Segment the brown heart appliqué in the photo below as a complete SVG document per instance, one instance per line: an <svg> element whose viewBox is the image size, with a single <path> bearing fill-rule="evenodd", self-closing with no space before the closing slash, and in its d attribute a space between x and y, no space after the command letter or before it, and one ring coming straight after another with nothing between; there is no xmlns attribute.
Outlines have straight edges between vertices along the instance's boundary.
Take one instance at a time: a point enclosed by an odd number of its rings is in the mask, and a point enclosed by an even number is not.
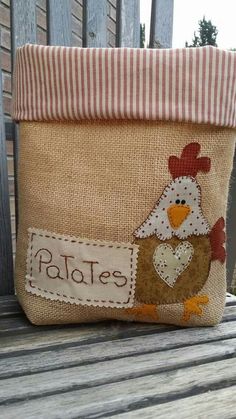
<svg viewBox="0 0 236 419"><path fill-rule="evenodd" d="M173 288L177 279L182 272L188 267L192 259L194 253L194 249L191 243L186 240L178 245L174 250L171 245L167 244L162 244L157 247L153 255L153 262L156 272L167 285Z"/></svg>

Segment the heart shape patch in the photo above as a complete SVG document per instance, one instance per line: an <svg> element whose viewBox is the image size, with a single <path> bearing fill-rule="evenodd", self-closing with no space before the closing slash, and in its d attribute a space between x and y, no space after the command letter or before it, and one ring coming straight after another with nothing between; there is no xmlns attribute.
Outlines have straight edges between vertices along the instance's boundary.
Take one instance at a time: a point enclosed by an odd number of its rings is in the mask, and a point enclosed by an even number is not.
<svg viewBox="0 0 236 419"><path fill-rule="evenodd" d="M169 286L173 288L177 279L182 272L188 267L192 259L194 253L194 249L191 243L186 240L178 245L174 250L171 245L167 244L162 244L157 247L153 255L153 263L156 271L163 281Z"/></svg>

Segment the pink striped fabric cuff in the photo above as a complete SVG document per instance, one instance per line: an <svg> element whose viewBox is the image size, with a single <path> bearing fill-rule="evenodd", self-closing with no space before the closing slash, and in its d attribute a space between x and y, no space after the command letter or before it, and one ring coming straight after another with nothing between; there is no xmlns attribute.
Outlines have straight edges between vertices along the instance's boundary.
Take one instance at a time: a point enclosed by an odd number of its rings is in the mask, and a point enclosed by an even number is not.
<svg viewBox="0 0 236 419"><path fill-rule="evenodd" d="M74 120L100 118L105 119L134 119L155 120L188 121L199 123L208 123L221 126L236 127L236 53L222 50L212 47L176 49L90 49L80 48L27 45L17 50L14 83L14 95L13 116L14 120Z"/></svg>

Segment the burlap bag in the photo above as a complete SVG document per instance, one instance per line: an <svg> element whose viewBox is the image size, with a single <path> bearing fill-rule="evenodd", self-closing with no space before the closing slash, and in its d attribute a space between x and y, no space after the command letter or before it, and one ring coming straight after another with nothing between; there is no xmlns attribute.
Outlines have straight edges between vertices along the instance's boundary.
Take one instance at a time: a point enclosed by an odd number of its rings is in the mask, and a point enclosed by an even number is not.
<svg viewBox="0 0 236 419"><path fill-rule="evenodd" d="M180 50L85 49L35 46L28 45L18 50L16 64L14 118L20 122L19 195L19 218L15 278L17 296L30 321L36 324L73 323L113 319L168 323L189 326L217 324L221 319L225 301L225 223L227 196L235 143L235 54L210 47Z"/></svg>

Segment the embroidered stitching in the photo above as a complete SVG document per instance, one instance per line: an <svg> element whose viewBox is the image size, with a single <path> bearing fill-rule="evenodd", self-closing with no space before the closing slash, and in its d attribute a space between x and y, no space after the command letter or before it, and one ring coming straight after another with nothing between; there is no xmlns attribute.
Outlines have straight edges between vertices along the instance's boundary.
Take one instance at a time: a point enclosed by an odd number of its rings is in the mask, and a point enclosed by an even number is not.
<svg viewBox="0 0 236 419"><path fill-rule="evenodd" d="M146 219L133 233L135 237L134 242L140 246L136 283L136 298L139 303L152 304L165 302L169 304L177 302L183 302L186 298L199 292L209 276L211 260L219 259L222 263L225 255L223 246L224 236L222 222L217 223L212 232L209 224L203 214L201 203L201 188L196 179L198 172L209 172L211 165L211 160L207 157L198 157L201 147L199 143L195 142L186 145L182 151L180 157L170 156L168 162L168 167L173 179L164 189L158 200ZM190 243L191 248L182 259L184 263L180 267L174 259L175 253L168 242L176 243L189 239L195 246ZM191 308L200 312L195 300ZM200 275L196 267L200 262L202 267ZM167 251L166 255L161 255L161 246ZM173 246L177 249L180 244Z"/></svg>
<svg viewBox="0 0 236 419"><path fill-rule="evenodd" d="M208 222L204 216L201 206L201 188L194 178L189 176L182 176L182 177L174 179L169 185L165 187L159 199L151 211L146 219L133 233L135 237L140 238L146 238L151 236L154 234L161 240L165 240L175 236L181 239L184 239L193 233L196 236L202 235L202 232L196 231L189 232L185 235L181 235L178 230L172 229L171 224L167 238L165 234L158 232L159 228L150 227L155 223L154 219L162 219L162 210L167 210L167 208L161 208L163 200L166 198L169 191L172 191L176 184L189 180L194 183L199 192L197 199L196 204L198 208L198 215L195 214L197 218L198 217L204 220L205 225L207 234L210 230L210 226ZM194 213L193 209L187 219Z"/></svg>
<svg viewBox="0 0 236 419"><path fill-rule="evenodd" d="M173 236L176 236L181 239L185 239L191 234L197 235L209 233L210 227L206 219L204 218L201 207L201 189L195 178L199 171L208 172L211 166L211 160L207 157L196 157L200 154L201 147L198 142L192 142L185 146L179 158L175 156L170 156L168 162L168 167L173 179L173 180L164 190L161 196L154 207L151 211L146 219L133 233L137 238L147 238L154 234L161 240L169 239ZM164 217L169 205L173 204L172 199L165 203L165 198L174 198L174 196L178 197L179 195L178 189L180 190L183 196L187 193L182 188L177 186L182 183L186 185L184 189L190 188L189 199L194 209L197 204L196 215L196 225L194 230L190 223L186 225L187 229L182 229L182 223L186 224L185 219L178 228L173 227L170 220ZM190 216L195 213L193 209L186 219L195 218ZM190 196L194 193L195 195L194 201ZM170 190L174 192L172 197ZM165 207L163 207L163 199L164 201ZM180 199L178 203L179 205L181 203ZM164 216L161 212L164 211Z"/></svg>
<svg viewBox="0 0 236 419"><path fill-rule="evenodd" d="M191 262L194 253L194 249L191 243L187 241L182 242L174 249L170 244L162 244L157 247L153 255L153 262L155 269L157 273L164 282L172 288L174 287L176 281L183 271L188 267ZM172 261L168 260L171 256ZM186 257L186 260L182 260ZM174 268L173 265L177 265Z"/></svg>
<svg viewBox="0 0 236 419"><path fill-rule="evenodd" d="M223 217L221 217L215 224L212 228L209 235L210 239L212 253L211 257L212 261L218 260L219 261L223 264L225 262L226 256L226 251L223 245L225 245L224 244L226 240L226 235L224 230L225 226L225 222Z"/></svg>
<svg viewBox="0 0 236 419"><path fill-rule="evenodd" d="M169 170L173 178L174 179L181 176L190 176L195 178L198 172L201 171L205 173L210 171L211 163L210 159L207 157L197 157L200 152L201 148L200 144L196 142L193 142L186 145L183 150L179 159L177 156L170 156L168 162Z"/></svg>
<svg viewBox="0 0 236 419"><path fill-rule="evenodd" d="M107 303L123 305L129 303L131 299L132 292L134 288L135 284L135 272L133 271L134 255L134 249L126 246L118 245L108 245L101 243L93 243L85 242L78 240L61 237L55 234L50 236L49 234L43 233L36 233L29 227L28 231L30 235L30 277L32 277L33 265L33 240L34 236L38 235L40 237L53 239L67 242L76 243L88 246L106 247L110 248L119 249L130 250L130 285L129 296L126 301L103 300L91 299L85 299L77 297L69 296L55 292L50 291L45 289L43 289L37 286L33 286L31 280L29 280L29 283L32 288L35 288L47 294L55 295L61 297L67 298L72 300L83 301L98 303Z"/></svg>

